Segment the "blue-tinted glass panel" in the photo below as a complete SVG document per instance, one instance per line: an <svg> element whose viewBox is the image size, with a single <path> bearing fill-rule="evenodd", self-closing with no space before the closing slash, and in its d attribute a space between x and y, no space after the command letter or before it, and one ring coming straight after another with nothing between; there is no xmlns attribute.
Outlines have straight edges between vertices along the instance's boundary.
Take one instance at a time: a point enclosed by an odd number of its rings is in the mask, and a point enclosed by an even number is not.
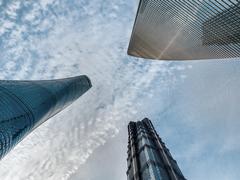
<svg viewBox="0 0 240 180"><path fill-rule="evenodd" d="M20 141L29 133L40 124L42 123L60 111L79 97L84 93L91 87L91 83L87 76L78 76L78 77L56 80L30 81L0 81L0 159L15 145Z"/></svg>

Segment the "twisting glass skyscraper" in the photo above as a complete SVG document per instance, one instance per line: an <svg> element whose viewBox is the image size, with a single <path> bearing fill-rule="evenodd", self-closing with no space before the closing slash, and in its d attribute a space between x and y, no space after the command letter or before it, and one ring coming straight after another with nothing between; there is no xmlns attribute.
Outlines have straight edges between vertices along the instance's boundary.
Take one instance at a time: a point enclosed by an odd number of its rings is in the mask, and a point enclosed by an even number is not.
<svg viewBox="0 0 240 180"><path fill-rule="evenodd" d="M129 135L128 140L128 156L127 161L128 167L127 174L128 180L186 180L183 175L176 162L171 155L168 149L162 141L158 135L149 119L146 118L141 121L135 122L130 122L128 126L128 131Z"/></svg>
<svg viewBox="0 0 240 180"><path fill-rule="evenodd" d="M83 94L91 87L91 83L88 77L83 75L84 76L79 76L70 78L54 80L26 81L10 81L6 80L0 81L0 159L19 142L28 134L42 123L59 112L78 98Z"/></svg>

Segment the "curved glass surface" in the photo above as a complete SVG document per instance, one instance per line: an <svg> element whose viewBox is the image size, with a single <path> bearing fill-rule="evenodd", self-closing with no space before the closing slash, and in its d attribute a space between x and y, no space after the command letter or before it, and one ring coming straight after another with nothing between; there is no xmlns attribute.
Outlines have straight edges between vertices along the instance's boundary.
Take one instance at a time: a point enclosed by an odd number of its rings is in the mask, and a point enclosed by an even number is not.
<svg viewBox="0 0 240 180"><path fill-rule="evenodd" d="M168 60L185 60L204 59L231 58L240 57L240 2L236 0L204 0L194 0L190 1L186 0L171 1L167 0L140 0L140 2L130 42L128 52L129 55L146 58Z"/></svg>
<svg viewBox="0 0 240 180"><path fill-rule="evenodd" d="M74 101L88 90L91 86L91 82L87 76L78 76L76 77L63 79L53 80L27 81L0 81L0 159L25 136L42 123L59 112Z"/></svg>

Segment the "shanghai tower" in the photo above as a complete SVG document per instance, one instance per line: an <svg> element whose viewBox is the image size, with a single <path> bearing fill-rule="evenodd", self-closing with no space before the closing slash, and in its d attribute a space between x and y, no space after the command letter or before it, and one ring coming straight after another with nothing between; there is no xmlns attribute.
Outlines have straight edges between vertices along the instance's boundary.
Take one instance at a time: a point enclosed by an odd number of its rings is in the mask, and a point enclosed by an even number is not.
<svg viewBox="0 0 240 180"><path fill-rule="evenodd" d="M70 78L53 80L25 81L12 81L4 80L0 81L0 159L8 152L19 142L27 135L41 124L62 110L78 98L88 90L91 86L91 82L87 76L83 75L84 76L79 76Z"/></svg>
<svg viewBox="0 0 240 180"><path fill-rule="evenodd" d="M158 135L151 122L149 119L146 118L141 121L135 122L130 122L128 126L128 134L129 132L128 141L128 151L127 166L128 164L127 174L128 180L186 180L178 166L176 162L171 155L168 148L166 147L164 143Z"/></svg>

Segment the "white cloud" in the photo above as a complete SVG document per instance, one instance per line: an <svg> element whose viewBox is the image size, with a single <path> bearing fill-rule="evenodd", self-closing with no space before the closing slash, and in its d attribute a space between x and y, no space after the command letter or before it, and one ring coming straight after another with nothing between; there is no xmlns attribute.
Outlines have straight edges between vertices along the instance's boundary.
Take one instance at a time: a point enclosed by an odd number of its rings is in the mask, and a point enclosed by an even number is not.
<svg viewBox="0 0 240 180"><path fill-rule="evenodd" d="M27 15L38 18L38 23L35 23L35 18L27 19L34 22L29 25L19 24L14 25L27 27L22 33L22 38L11 49L7 49L4 54L9 62L2 65L0 76L7 79L45 79L60 78L82 74L87 74L92 80L93 88L70 107L38 128L22 142L0 162L0 176L7 180L46 179L67 179L79 169L96 149L118 134L121 129L126 125L127 121L142 117L144 106L143 102L147 103L151 98L151 88L156 78L163 83L170 81L174 78L173 71L179 71L168 69L170 63L153 62L141 60L137 61L126 56L126 51L136 8L129 1L108 1L102 3L98 1L74 1L74 6L68 3L46 3L54 6L54 11L59 12L59 16L51 16L52 11L47 8L41 14L51 14L41 19L33 10ZM43 23L52 24L49 32L42 34L35 31ZM11 29L12 34L18 29ZM6 39L6 43L14 39ZM25 39L24 34L29 33Z"/></svg>
<svg viewBox="0 0 240 180"><path fill-rule="evenodd" d="M49 5L53 4L55 0L40 0L40 5L41 3L42 8L45 8Z"/></svg>

